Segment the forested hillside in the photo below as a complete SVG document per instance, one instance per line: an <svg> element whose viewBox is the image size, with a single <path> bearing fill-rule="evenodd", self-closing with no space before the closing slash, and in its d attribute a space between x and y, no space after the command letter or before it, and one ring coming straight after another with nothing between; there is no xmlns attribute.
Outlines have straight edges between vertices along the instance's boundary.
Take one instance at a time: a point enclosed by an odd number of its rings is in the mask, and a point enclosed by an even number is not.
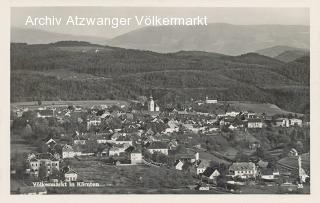
<svg viewBox="0 0 320 203"><path fill-rule="evenodd" d="M167 54L95 45L84 42L70 42L36 45L19 44L15 43L11 44L11 101L52 100L126 99L135 99L139 96L152 94L161 103L181 103L192 98L199 99L206 95L219 100L244 100L273 103L286 110L303 113L309 113L309 57L304 57L288 63L254 53L248 53L238 56L230 56L213 53L193 51L185 51Z"/></svg>

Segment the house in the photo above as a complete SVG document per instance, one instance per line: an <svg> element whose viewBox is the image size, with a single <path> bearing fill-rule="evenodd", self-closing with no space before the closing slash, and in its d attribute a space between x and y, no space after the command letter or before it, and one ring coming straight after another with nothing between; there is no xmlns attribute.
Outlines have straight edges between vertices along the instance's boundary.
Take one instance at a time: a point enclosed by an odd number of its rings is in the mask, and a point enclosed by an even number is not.
<svg viewBox="0 0 320 203"><path fill-rule="evenodd" d="M114 141L118 139L120 136L121 138L121 134L119 133L115 133L111 135L110 138L110 139Z"/></svg>
<svg viewBox="0 0 320 203"><path fill-rule="evenodd" d="M298 156L298 151L295 149L293 148L292 147L288 153L288 156L292 156L290 157L295 156L293 157Z"/></svg>
<svg viewBox="0 0 320 203"><path fill-rule="evenodd" d="M51 138L45 143L49 148L53 149L56 144L56 141Z"/></svg>
<svg viewBox="0 0 320 203"><path fill-rule="evenodd" d="M235 117L241 113L239 112L231 111L233 112L226 112L225 114L226 116Z"/></svg>
<svg viewBox="0 0 320 203"><path fill-rule="evenodd" d="M302 120L301 119L293 118L289 120L290 124L290 126L295 126L302 127Z"/></svg>
<svg viewBox="0 0 320 203"><path fill-rule="evenodd" d="M62 157L63 159L68 158L72 158L76 156L80 156L81 154L81 152L79 151L75 151L72 146L66 144L66 145L63 146L62 151Z"/></svg>
<svg viewBox="0 0 320 203"><path fill-rule="evenodd" d="M176 158L184 162L194 163L199 160L199 154L198 152L194 152L194 151L189 150L184 153L180 153L176 154Z"/></svg>
<svg viewBox="0 0 320 203"><path fill-rule="evenodd" d="M251 177L255 178L257 174L257 170L255 164L251 162L235 162L237 163L233 163L229 168L229 175L232 177L248 178Z"/></svg>
<svg viewBox="0 0 320 203"><path fill-rule="evenodd" d="M179 130L178 122L173 120L169 120L171 121L167 121L169 122L167 123L169 127L165 129L164 133L166 134L176 132L180 131Z"/></svg>
<svg viewBox="0 0 320 203"><path fill-rule="evenodd" d="M93 126L97 126L101 124L101 118L99 117L91 117L93 118L88 118L87 121L87 130L88 130Z"/></svg>
<svg viewBox="0 0 320 203"><path fill-rule="evenodd" d="M279 127L290 127L290 120L287 118L277 118L275 121L276 126Z"/></svg>
<svg viewBox="0 0 320 203"><path fill-rule="evenodd" d="M207 160L201 160L200 164L196 167L196 173L197 175L201 175L210 165L210 162Z"/></svg>
<svg viewBox="0 0 320 203"><path fill-rule="evenodd" d="M54 168L58 170L59 170L59 160L55 158L52 154L48 153L42 153L35 155L33 154L28 156L27 163L28 161L28 166L27 173L28 173L37 177L39 173L39 170L41 166L45 166L47 170L47 175L49 175L53 172Z"/></svg>
<svg viewBox="0 0 320 203"><path fill-rule="evenodd" d="M250 142L248 147L249 147L250 150L256 150L261 147L261 144L259 142L255 141L254 142Z"/></svg>
<svg viewBox="0 0 320 203"><path fill-rule="evenodd" d="M129 137L121 136L123 137L120 137L116 140L111 143L118 144L125 144L131 146L133 145L132 139L131 141Z"/></svg>
<svg viewBox="0 0 320 203"><path fill-rule="evenodd" d="M197 185L195 188L195 190L204 191L209 191L210 189L210 187L209 186L205 186Z"/></svg>
<svg viewBox="0 0 320 203"><path fill-rule="evenodd" d="M130 156L131 164L139 164L143 162L143 159L141 151L137 149L135 149L131 152Z"/></svg>
<svg viewBox="0 0 320 203"><path fill-rule="evenodd" d="M229 125L233 123L234 122L234 118L233 118L229 116L230 117L224 117L220 120L219 124L220 126Z"/></svg>
<svg viewBox="0 0 320 203"><path fill-rule="evenodd" d="M211 179L212 181L216 180L217 177L220 176L220 172L215 168L207 167L205 171L201 174L201 177L205 179L209 182Z"/></svg>
<svg viewBox="0 0 320 203"><path fill-rule="evenodd" d="M152 155L155 152L159 152L164 154L167 155L168 155L168 147L166 143L161 142L157 141L158 142L153 142L147 147L147 151L149 151Z"/></svg>
<svg viewBox="0 0 320 203"><path fill-rule="evenodd" d="M120 154L125 152L126 148L123 144L123 146L118 146L120 147L114 146L109 149L109 156L120 156Z"/></svg>
<svg viewBox="0 0 320 203"><path fill-rule="evenodd" d="M178 170L182 170L182 168L184 164L181 160L177 160L174 164L175 169Z"/></svg>
<svg viewBox="0 0 320 203"><path fill-rule="evenodd" d="M231 130L233 130L237 129L237 127L231 124L228 128Z"/></svg>
<svg viewBox="0 0 320 203"><path fill-rule="evenodd" d="M248 119L247 126L249 128L262 128L263 126L263 122L259 119Z"/></svg>
<svg viewBox="0 0 320 203"><path fill-rule="evenodd" d="M278 179L280 175L279 172L279 171L271 169L272 168L264 168L260 169L260 178L263 180L267 180L267 181Z"/></svg>
<svg viewBox="0 0 320 203"><path fill-rule="evenodd" d="M74 145L85 145L87 140L83 138L76 138L78 139L74 139L73 143L74 141Z"/></svg>
<svg viewBox="0 0 320 203"><path fill-rule="evenodd" d="M156 103L155 107L155 111L158 112L160 111L160 108Z"/></svg>
<svg viewBox="0 0 320 203"><path fill-rule="evenodd" d="M214 104L218 103L218 100L214 99L209 99L206 95L206 98L205 103L208 104Z"/></svg>
<svg viewBox="0 0 320 203"><path fill-rule="evenodd" d="M102 150L104 151L101 152L101 156L108 156L109 152L109 150L110 149L106 148Z"/></svg>
<svg viewBox="0 0 320 203"><path fill-rule="evenodd" d="M253 119L257 118L257 117L256 113L247 113L247 115L246 115L248 119Z"/></svg>
<svg viewBox="0 0 320 203"><path fill-rule="evenodd" d="M78 174L73 170L69 168L69 169L65 174L64 172L64 177L66 182L70 182L77 181L78 177Z"/></svg>
<svg viewBox="0 0 320 203"><path fill-rule="evenodd" d="M36 111L38 119L39 118L50 118L54 117L55 110L53 109L44 109L42 110L38 110Z"/></svg>

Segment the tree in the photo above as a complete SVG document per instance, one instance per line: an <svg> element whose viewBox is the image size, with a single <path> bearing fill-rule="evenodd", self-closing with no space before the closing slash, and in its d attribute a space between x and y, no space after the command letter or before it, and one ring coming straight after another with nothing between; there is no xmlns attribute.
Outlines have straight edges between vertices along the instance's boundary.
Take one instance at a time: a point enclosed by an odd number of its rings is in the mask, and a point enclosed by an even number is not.
<svg viewBox="0 0 320 203"><path fill-rule="evenodd" d="M43 163L42 165L40 165L38 174L38 178L41 180L42 180L47 177L48 173L47 168Z"/></svg>
<svg viewBox="0 0 320 203"><path fill-rule="evenodd" d="M262 148L264 147L260 147L256 149L256 154L259 158L264 159L266 158L266 151Z"/></svg>
<svg viewBox="0 0 320 203"><path fill-rule="evenodd" d="M57 168L53 167L52 169L51 178L58 179L60 179L62 174L61 173Z"/></svg>
<svg viewBox="0 0 320 203"><path fill-rule="evenodd" d="M249 160L249 156L240 151L236 154L236 155L235 159L240 162L248 162Z"/></svg>

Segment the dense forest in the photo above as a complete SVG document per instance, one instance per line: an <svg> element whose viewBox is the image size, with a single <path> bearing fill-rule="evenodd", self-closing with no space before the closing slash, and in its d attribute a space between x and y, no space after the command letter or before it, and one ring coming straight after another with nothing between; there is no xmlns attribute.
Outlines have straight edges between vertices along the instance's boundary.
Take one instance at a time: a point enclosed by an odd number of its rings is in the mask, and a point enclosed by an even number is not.
<svg viewBox="0 0 320 203"><path fill-rule="evenodd" d="M207 96L221 100L242 100L273 103L286 110L302 113L309 113L309 89L310 67L309 56L304 56L288 63L272 58L253 53L247 53L237 56L230 56L214 53L191 51L184 51L173 53L163 54L147 51L134 50L105 46L95 45L84 42L75 42L70 41L50 44L34 45L11 43L11 102L42 100L81 100L104 99L136 99L140 96L153 94L160 104L183 102L192 99L199 99Z"/></svg>

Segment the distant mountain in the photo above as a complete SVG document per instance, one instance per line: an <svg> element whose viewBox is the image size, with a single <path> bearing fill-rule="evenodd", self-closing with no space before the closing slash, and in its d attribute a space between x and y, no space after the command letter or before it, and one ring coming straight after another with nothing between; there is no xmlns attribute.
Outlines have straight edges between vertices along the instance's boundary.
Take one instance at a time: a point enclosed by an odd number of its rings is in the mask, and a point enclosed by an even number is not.
<svg viewBox="0 0 320 203"><path fill-rule="evenodd" d="M295 112L309 113L309 57L302 57L290 63L286 63L276 59L254 53L243 54L238 56L231 56L213 53L196 51L182 51L175 53L162 54L149 51L144 51L105 46L81 42L71 41L37 45L11 44L11 102L37 100L77 100L110 99L136 99L140 95L153 95L160 104L177 103L182 104L192 98L199 99L207 95L211 98L215 98L219 100L246 101L253 101L261 103L272 103L283 109Z"/></svg>
<svg viewBox="0 0 320 203"><path fill-rule="evenodd" d="M107 39L98 37L75 35L62 34L58 33L43 31L45 30L30 29L26 29L22 28L12 27L11 30L11 42L25 43L32 44L44 44L56 42L61 41L73 40L78 41L85 41L93 43L101 44L105 42Z"/></svg>
<svg viewBox="0 0 320 203"><path fill-rule="evenodd" d="M266 49L256 50L255 52L265 56L272 57L276 57L283 53L287 51L296 51L301 53L303 52L307 53L308 51L308 49L303 49L294 47L286 46L271 46L273 47L264 48Z"/></svg>
<svg viewBox="0 0 320 203"><path fill-rule="evenodd" d="M279 45L283 45L293 47L298 47L304 49L309 49L309 27L300 25L234 25L222 23L214 23L207 26L199 27L166 26L154 27L146 27L123 34L112 39L107 42L108 45L120 47L154 51L157 52L175 52L183 50L192 51L200 51L213 52L230 55L237 55ZM281 53L281 52L274 55L275 56Z"/></svg>
<svg viewBox="0 0 320 203"><path fill-rule="evenodd" d="M289 51L286 51L282 53L275 57L273 57L281 61L286 62L290 62L302 57L305 56L309 55L309 52L308 51L298 50L293 50Z"/></svg>

